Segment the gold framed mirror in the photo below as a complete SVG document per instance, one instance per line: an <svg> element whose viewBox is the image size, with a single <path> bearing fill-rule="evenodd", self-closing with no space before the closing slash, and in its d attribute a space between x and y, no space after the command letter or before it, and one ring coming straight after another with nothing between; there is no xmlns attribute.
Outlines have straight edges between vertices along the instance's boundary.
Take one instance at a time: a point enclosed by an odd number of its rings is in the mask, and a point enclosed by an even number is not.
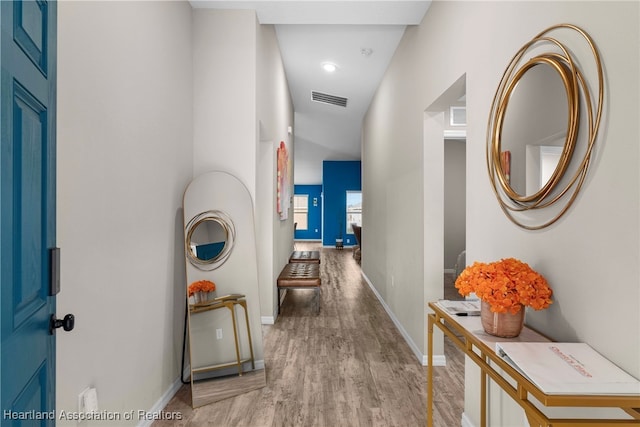
<svg viewBox="0 0 640 427"><path fill-rule="evenodd" d="M225 212L217 210L209 210L196 215L186 224L185 239L185 252L192 265L201 270L214 270L224 263L231 253L234 245L236 232L234 224L230 217Z"/></svg>
<svg viewBox="0 0 640 427"><path fill-rule="evenodd" d="M602 64L595 43L585 31L572 24L560 24L548 28L537 35L517 52L509 63L499 84L491 107L487 129L486 159L491 185L503 211L512 222L522 228L532 230L542 229L556 222L571 206L584 182L601 119L604 94ZM571 53L579 50L561 43L559 37L565 36L574 43L577 36L587 43L594 64L591 75L596 75L598 96L594 105L586 75L577 65L587 62L573 57ZM579 152L583 160L575 156Z"/></svg>

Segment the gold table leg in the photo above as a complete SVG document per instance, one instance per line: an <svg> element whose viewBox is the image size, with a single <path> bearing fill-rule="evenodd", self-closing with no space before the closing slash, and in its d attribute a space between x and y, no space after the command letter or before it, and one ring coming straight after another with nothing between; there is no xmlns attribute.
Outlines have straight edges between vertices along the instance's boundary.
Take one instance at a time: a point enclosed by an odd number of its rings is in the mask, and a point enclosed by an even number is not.
<svg viewBox="0 0 640 427"><path fill-rule="evenodd" d="M433 319L431 315L428 315L428 347L427 370L427 416L427 427L433 427L433 330Z"/></svg>
<svg viewBox="0 0 640 427"><path fill-rule="evenodd" d="M238 302L239 304L243 306L245 313L245 318L247 330L250 352L251 357L252 369L255 370L255 359L252 344L251 334L250 329L246 300L243 300Z"/></svg>
<svg viewBox="0 0 640 427"><path fill-rule="evenodd" d="M486 427L487 423L487 389L488 385L486 372L481 367L481 395L480 404L481 416L480 414L481 427ZM486 357L482 356L484 357L486 363Z"/></svg>
<svg viewBox="0 0 640 427"><path fill-rule="evenodd" d="M230 302L225 305L230 309L231 313L233 327L236 355L239 376L242 376L243 372L242 371L242 366L241 357L239 349L239 341L235 313L235 302Z"/></svg>

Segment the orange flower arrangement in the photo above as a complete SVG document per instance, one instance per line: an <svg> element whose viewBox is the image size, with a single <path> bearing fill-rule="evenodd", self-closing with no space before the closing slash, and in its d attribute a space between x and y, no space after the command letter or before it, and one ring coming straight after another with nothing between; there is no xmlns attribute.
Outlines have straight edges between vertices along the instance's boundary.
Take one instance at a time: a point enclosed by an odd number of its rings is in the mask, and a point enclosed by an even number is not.
<svg viewBox="0 0 640 427"><path fill-rule="evenodd" d="M188 286L188 296L193 296L197 292L210 292L215 291L216 287L212 281L206 280L199 280L201 281L196 281L192 283Z"/></svg>
<svg viewBox="0 0 640 427"><path fill-rule="evenodd" d="M478 298L488 303L493 313L504 313L509 312L514 314L520 311L523 306L529 306L537 310L546 309L552 302L552 291L544 277L532 269L528 264L513 258L509 258L487 264L478 262L464 269L455 282L455 286L461 295L466 296L474 292Z"/></svg>

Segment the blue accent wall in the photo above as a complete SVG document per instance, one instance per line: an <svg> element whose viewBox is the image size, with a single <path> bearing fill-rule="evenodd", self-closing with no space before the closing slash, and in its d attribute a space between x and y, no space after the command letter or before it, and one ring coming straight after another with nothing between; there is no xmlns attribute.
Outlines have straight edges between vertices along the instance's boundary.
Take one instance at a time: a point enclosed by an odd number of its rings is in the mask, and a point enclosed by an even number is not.
<svg viewBox="0 0 640 427"><path fill-rule="evenodd" d="M346 233L347 224L345 224L346 218L346 191L361 191L361 161L323 161L323 187L324 209L324 224L322 240L324 246L331 246L335 245L335 239L341 235L344 240L344 246L355 245L355 235Z"/></svg>
<svg viewBox="0 0 640 427"><path fill-rule="evenodd" d="M294 185L294 195L308 195L308 230L296 230L294 237L295 239L310 240L321 240L322 226L322 221L321 217L322 211L322 185Z"/></svg>

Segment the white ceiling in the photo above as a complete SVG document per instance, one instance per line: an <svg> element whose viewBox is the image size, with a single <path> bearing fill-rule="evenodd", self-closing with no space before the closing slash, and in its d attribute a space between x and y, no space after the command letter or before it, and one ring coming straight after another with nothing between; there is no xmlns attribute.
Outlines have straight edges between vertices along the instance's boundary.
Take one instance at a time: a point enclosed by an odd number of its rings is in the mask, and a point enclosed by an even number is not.
<svg viewBox="0 0 640 427"><path fill-rule="evenodd" d="M334 1L290 0L280 1L247 1L189 0L194 8L255 9L260 24L274 24L293 101L295 114L294 136L295 148L294 184L320 184L322 180L322 160L359 160L361 156L361 124L372 98L404 32L405 25L419 25L432 0L416 1L393 0L387 1L364 0ZM347 108L311 101L311 90L348 99ZM327 73L321 68L324 62L334 63L339 68L333 73ZM362 49L371 49L372 53L367 56L362 54Z"/></svg>

